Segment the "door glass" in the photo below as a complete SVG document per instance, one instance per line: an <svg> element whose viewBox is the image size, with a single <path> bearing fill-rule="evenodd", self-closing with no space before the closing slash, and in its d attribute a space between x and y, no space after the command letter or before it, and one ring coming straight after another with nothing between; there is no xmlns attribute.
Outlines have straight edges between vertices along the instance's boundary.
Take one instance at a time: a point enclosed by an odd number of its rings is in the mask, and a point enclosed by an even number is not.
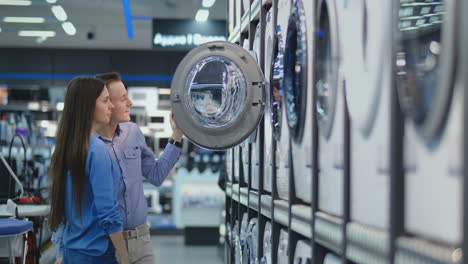
<svg viewBox="0 0 468 264"><path fill-rule="evenodd" d="M446 13L444 6L445 0L400 0L399 15L399 32L402 40L399 44L397 56L397 82L403 106L409 115L419 127L422 125L426 119L437 98L440 73L440 56L442 47L441 43L442 27L442 22Z"/></svg>
<svg viewBox="0 0 468 264"><path fill-rule="evenodd" d="M284 64L283 58L284 50L282 42L281 29L277 27L275 48L276 52L272 54L276 54L275 60L273 66L273 72L271 89L270 94L271 101L272 121L271 119L273 130L274 138L279 141L281 134L282 118L282 97L284 92L283 89L283 80L284 74L283 69L284 67L283 62Z"/></svg>
<svg viewBox="0 0 468 264"><path fill-rule="evenodd" d="M229 59L219 56L211 56L197 63L191 70L187 80L187 88L185 96L190 99L185 101L185 106L195 119L203 126L209 128L216 128L225 126L236 120L239 115L245 106L247 94L247 83L239 67Z"/></svg>
<svg viewBox="0 0 468 264"><path fill-rule="evenodd" d="M307 73L307 38L305 24L305 16L304 11L302 8L302 2L298 1L296 5L294 5L292 14L289 20L284 59L284 85L286 105L286 109L288 124L292 132L293 137L296 141L300 141L302 136L302 131L304 124L304 116L306 111L307 87L306 75Z"/></svg>
<svg viewBox="0 0 468 264"><path fill-rule="evenodd" d="M315 74L316 78L315 87L317 95L317 110L319 125L324 125L329 123L333 113L333 104L337 82L337 73L338 63L337 58L333 57L331 46L331 36L330 23L327 8L324 4L322 7L316 38L316 56L317 60L315 66Z"/></svg>

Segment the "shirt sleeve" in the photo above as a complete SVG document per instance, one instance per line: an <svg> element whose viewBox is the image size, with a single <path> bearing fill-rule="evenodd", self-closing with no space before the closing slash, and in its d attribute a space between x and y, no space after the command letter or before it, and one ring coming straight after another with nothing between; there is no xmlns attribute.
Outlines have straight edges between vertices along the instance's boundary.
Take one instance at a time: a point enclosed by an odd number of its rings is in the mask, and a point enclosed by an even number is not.
<svg viewBox="0 0 468 264"><path fill-rule="evenodd" d="M112 166L114 166L104 145L102 147L98 145L94 147L90 157L89 176L92 191L100 225L106 233L110 234L123 230L123 221L119 209L116 193L113 182L114 175L112 174L117 170L113 170Z"/></svg>
<svg viewBox="0 0 468 264"><path fill-rule="evenodd" d="M181 150L177 147L172 144L167 144L163 152L158 159L154 159L154 154L150 148L145 144L144 137L138 128L139 135L141 148L142 172L143 176L152 184L156 186L160 186L167 177L179 159L181 154Z"/></svg>
<svg viewBox="0 0 468 264"><path fill-rule="evenodd" d="M55 251L55 255L56 259L63 256L63 241L64 223L60 224L56 231L52 234L51 240L54 246Z"/></svg>

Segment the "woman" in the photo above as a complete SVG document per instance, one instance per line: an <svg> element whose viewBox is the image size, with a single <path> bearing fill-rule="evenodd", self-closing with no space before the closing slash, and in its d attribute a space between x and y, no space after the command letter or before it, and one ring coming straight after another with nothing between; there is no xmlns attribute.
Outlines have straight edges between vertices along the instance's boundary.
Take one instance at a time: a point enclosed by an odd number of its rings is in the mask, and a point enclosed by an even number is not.
<svg viewBox="0 0 468 264"><path fill-rule="evenodd" d="M64 263L116 263L118 258L120 263L128 263L128 255L122 233L122 218L119 211L117 196L118 185L120 181L120 172L118 166L113 164L103 142L99 138L95 131L108 124L110 120L112 106L107 89L101 80L91 77L76 77L69 82L65 97L65 104L57 132L55 151L52 156L49 173L52 179L51 198L51 210L49 216L49 226L52 231L56 231L60 224L64 223L63 242L63 255Z"/></svg>

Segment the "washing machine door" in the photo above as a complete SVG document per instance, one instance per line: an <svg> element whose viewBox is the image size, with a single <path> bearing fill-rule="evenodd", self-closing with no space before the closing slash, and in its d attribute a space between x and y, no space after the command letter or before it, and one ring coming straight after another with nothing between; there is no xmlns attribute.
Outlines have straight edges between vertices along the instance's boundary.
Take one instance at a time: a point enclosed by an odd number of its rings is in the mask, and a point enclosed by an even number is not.
<svg viewBox="0 0 468 264"><path fill-rule="evenodd" d="M226 149L237 145L247 138L258 125L264 110L264 78L255 58L247 51L237 45L223 41L216 41L207 43L192 49L179 64L175 73L171 86L171 104L176 122L187 138L200 147L213 150Z"/></svg>
<svg viewBox="0 0 468 264"><path fill-rule="evenodd" d="M297 0L292 7L292 11L288 23L288 29L286 37L284 60L284 74L283 85L285 93L285 100L287 120L291 135L295 142L301 142L303 135L305 121L307 98L307 58L308 54L307 47L307 29L304 5L302 0Z"/></svg>
<svg viewBox="0 0 468 264"><path fill-rule="evenodd" d="M344 69L346 73L346 98L350 116L353 122L364 135L369 135L374 123L382 91L382 85L384 70L391 62L391 29L391 13L393 0L384 0L380 1L370 0L352 0L343 5L343 27L341 30L343 38L340 40L342 44L344 60Z"/></svg>
<svg viewBox="0 0 468 264"><path fill-rule="evenodd" d="M318 7L317 22L317 27L315 39L315 56L316 62L314 66L314 70L315 82L314 87L316 94L316 107L318 124L322 135L328 139L331 133L333 126L333 121L337 98L338 80L340 58L338 32L338 20L335 1L320 0Z"/></svg>
<svg viewBox="0 0 468 264"><path fill-rule="evenodd" d="M299 240L296 245L295 250L295 252L293 262L295 264L312 264L312 257L311 255L312 251L310 243L307 242L309 241L303 240Z"/></svg>
<svg viewBox="0 0 468 264"><path fill-rule="evenodd" d="M397 45L396 63L397 67L396 77L400 102L408 118L412 120L420 135L429 146L435 142L442 131L446 121L452 96L455 70L456 30L462 25L456 25L455 21L456 17L455 12L459 1L451 0L420 0L406 1L401 0L398 6L399 16L398 33L396 37Z"/></svg>

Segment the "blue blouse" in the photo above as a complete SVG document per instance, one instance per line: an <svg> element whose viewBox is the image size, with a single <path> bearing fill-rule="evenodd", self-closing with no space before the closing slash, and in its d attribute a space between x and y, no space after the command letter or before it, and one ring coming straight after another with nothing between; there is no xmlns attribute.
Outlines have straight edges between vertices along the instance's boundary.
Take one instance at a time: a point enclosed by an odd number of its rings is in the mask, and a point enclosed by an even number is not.
<svg viewBox="0 0 468 264"><path fill-rule="evenodd" d="M92 133L90 140L87 156L85 172L86 174L85 191L82 201L82 207L81 218L79 217L74 199L73 198L71 174L67 173L67 178L65 200L65 213L66 223L63 231L63 246L68 249L77 250L84 254L95 256L103 255L106 251L110 242L109 234L123 230L123 221L120 213L117 195L119 188L121 174L118 165L113 162L110 157L105 145L98 137L98 133Z"/></svg>

